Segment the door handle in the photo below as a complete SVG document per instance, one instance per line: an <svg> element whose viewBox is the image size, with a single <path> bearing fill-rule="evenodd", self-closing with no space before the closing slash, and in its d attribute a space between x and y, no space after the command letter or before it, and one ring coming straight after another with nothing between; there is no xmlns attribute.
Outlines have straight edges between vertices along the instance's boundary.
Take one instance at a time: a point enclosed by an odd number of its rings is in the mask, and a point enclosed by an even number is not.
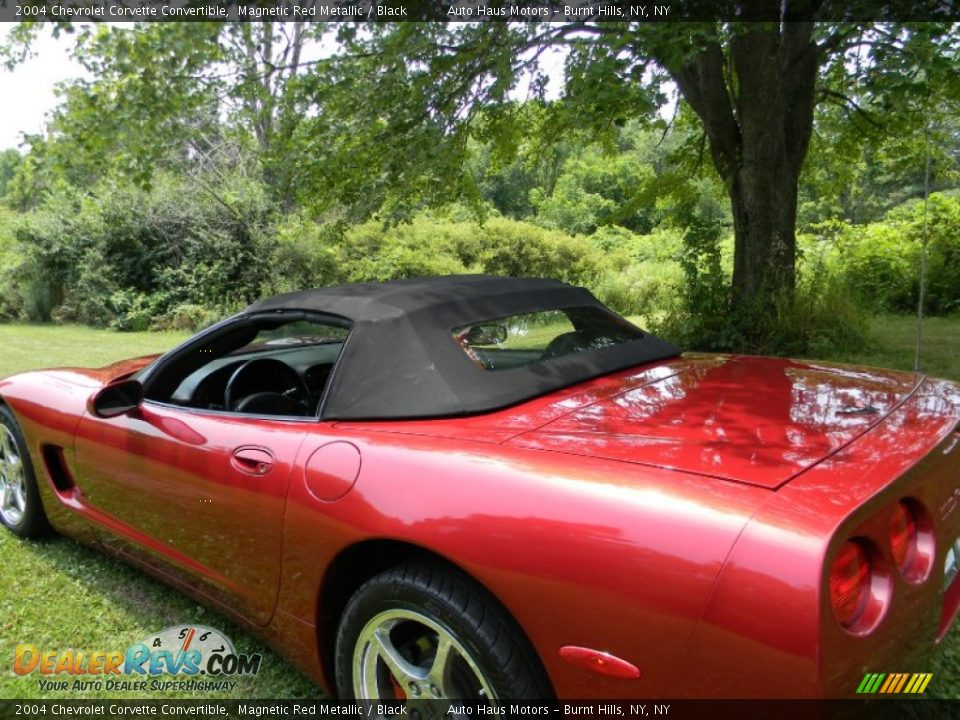
<svg viewBox="0 0 960 720"><path fill-rule="evenodd" d="M259 447L246 446L235 449L231 457L231 465L238 471L248 475L261 476L266 475L272 468L274 464L274 456L269 450Z"/></svg>

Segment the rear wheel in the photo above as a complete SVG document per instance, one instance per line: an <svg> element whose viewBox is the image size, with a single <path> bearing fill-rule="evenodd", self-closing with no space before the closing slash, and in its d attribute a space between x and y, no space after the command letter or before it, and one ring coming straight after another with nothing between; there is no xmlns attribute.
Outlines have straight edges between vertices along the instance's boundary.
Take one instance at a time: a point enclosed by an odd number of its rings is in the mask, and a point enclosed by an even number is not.
<svg viewBox="0 0 960 720"><path fill-rule="evenodd" d="M0 522L18 536L30 538L40 536L47 530L48 526L40 500L32 465L22 433L11 411L4 405L0 405Z"/></svg>
<svg viewBox="0 0 960 720"><path fill-rule="evenodd" d="M550 697L550 690L536 655L506 612L486 592L459 572L428 564L409 564L389 570L364 583L349 602L339 627L336 648L336 672L339 697L378 700L455 699L495 705L505 699Z"/></svg>

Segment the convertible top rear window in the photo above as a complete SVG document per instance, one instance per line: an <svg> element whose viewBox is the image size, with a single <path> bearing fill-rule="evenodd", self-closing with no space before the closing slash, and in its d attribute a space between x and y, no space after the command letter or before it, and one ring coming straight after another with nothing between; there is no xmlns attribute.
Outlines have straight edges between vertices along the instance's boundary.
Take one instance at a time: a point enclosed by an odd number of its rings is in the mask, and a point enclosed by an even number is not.
<svg viewBox="0 0 960 720"><path fill-rule="evenodd" d="M470 359L482 369L493 371L514 369L578 353L610 347L643 338L643 332L625 320L600 308L580 306L513 315L458 327L453 330L453 337Z"/></svg>

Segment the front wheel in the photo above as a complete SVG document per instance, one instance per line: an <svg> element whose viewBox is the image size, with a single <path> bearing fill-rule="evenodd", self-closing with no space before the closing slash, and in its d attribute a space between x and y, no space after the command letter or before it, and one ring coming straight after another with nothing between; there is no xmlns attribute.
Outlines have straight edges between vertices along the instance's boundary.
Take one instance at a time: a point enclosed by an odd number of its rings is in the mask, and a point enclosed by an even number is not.
<svg viewBox="0 0 960 720"><path fill-rule="evenodd" d="M40 536L46 532L48 526L42 506L25 440L14 416L7 406L0 404L0 523L19 536L29 538Z"/></svg>
<svg viewBox="0 0 960 720"><path fill-rule="evenodd" d="M336 672L339 697L376 700L454 699L494 705L505 699L536 699L549 697L551 693L537 657L510 617L487 593L459 572L433 565L417 563L391 569L366 582L349 601L338 630L336 648Z"/></svg>

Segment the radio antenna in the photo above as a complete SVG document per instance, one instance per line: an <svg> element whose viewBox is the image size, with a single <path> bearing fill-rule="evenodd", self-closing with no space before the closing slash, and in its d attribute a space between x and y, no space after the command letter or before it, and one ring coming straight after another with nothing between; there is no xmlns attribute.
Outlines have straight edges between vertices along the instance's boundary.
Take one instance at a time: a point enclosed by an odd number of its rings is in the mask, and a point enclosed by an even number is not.
<svg viewBox="0 0 960 720"><path fill-rule="evenodd" d="M917 334L915 354L914 371L919 373L923 335L924 304L925 294L926 269L928 234L928 209L930 189L930 120L926 123L924 139L925 155L924 188L923 197L919 286L917 310Z"/></svg>

